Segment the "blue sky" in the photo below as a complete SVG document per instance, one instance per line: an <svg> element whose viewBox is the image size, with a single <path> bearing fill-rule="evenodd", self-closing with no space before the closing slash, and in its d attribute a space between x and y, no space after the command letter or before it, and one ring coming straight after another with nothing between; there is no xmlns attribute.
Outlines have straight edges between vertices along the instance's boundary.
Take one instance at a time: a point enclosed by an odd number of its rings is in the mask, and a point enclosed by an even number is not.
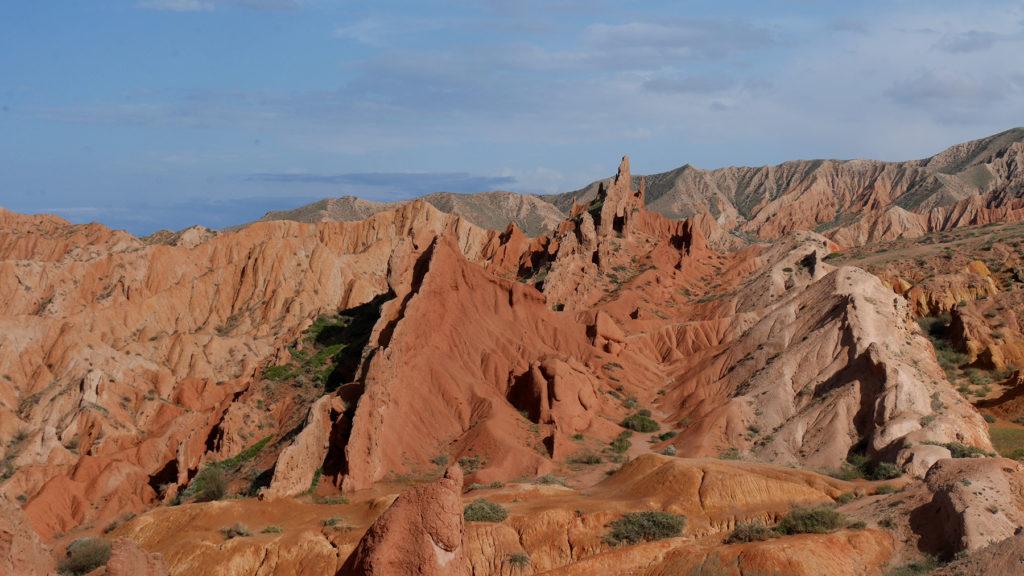
<svg viewBox="0 0 1024 576"><path fill-rule="evenodd" d="M839 2L809 0L686 2L587 0L451 0L442 2L290 0L49 0L45 2L5 2L0 9L0 206L19 212L54 212L74 222L97 221L138 234L199 224L217 228L256 219L264 213L346 193L384 202L438 191L473 192L497 189L538 193L571 191L612 173L621 155L630 154L634 173L656 173L689 163L702 168L772 164L795 158L871 158L901 160L925 157L961 141L983 137L1024 123L1024 3L927 1Z"/></svg>

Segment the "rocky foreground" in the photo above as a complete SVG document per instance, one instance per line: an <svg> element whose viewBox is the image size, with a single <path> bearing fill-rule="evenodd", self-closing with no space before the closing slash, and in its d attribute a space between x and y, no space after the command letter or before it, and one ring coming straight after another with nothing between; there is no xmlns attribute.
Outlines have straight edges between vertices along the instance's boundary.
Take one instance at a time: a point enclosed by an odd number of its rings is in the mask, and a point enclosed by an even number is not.
<svg viewBox="0 0 1024 576"><path fill-rule="evenodd" d="M93 543L109 548L94 574L879 574L902 567L922 573L948 560L990 574L1021 549L1016 532L1024 522L1024 467L1012 458L1024 455L1022 391L1019 258L1014 223L1020 219L1018 148L984 161L1002 167L1001 205L886 235L856 231L854 223L828 235L776 226L786 210L761 211L766 242L727 242L720 218L670 219L648 210L646 180L631 177L627 158L586 204L573 203L551 232L530 238L514 224L495 232L417 200L350 222L261 222L224 234L197 228L140 239L96 225L73 226L53 216L0 215L0 574L82 573L67 564ZM629 533L623 522L639 511L676 524L664 537ZM829 525L791 529L793 505L829 518ZM957 254L940 267L922 253L945 246ZM907 250L907 258L883 259L888 250ZM963 243L977 235L987 251ZM908 245L871 244L894 238Z"/></svg>

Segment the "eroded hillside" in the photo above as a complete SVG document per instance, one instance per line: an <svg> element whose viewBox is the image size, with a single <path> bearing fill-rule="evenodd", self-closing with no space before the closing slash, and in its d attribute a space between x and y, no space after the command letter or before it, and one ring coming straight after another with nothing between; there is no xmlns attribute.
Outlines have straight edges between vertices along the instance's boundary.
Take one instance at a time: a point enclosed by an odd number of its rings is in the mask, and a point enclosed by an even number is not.
<svg viewBox="0 0 1024 576"><path fill-rule="evenodd" d="M59 219L0 213L0 433L3 443L0 544L26 552L4 569L48 571L79 537L117 538L109 575L133 562L175 574L361 574L405 564L436 574L671 574L694 569L708 573L871 574L930 555L945 559L989 544L982 534L1008 537L1024 513L1018 498L1022 467L1008 460L955 458L993 453L993 437L979 409L1008 421L1016 411L1012 392L983 405L957 387L968 363L989 362L1003 370L1017 362L1017 349L992 334L990 310L1019 310L1006 285L1017 275L1012 225L985 227L1001 266L955 259L931 274L980 276L929 284L904 258L888 263L871 246L839 253L841 234L771 228L782 212L764 212L758 228L774 242L726 247L719 217L676 221L648 210L648 181L632 177L625 158L616 175L546 234L530 238L516 225L490 232L419 200L348 223L263 222L222 234L197 229L142 240L95 225L75 227ZM608 527L631 513L653 511L686 518L669 539L614 539ZM758 532L755 526L785 525L791 506L839 506L832 526L817 533ZM950 313L942 335L964 348L965 361L953 373L932 341L940 333L917 320ZM503 505L509 517L499 522L465 522L460 507L480 498ZM921 169L957 169L992 155L973 148ZM992 485L983 496L948 480L961 477ZM928 512L957 527L939 533L919 517ZM732 534L740 526L765 537L742 541ZM1013 222L1013 202L990 214ZM1000 164L1015 182L1013 158ZM842 209L862 210L852 194Z"/></svg>

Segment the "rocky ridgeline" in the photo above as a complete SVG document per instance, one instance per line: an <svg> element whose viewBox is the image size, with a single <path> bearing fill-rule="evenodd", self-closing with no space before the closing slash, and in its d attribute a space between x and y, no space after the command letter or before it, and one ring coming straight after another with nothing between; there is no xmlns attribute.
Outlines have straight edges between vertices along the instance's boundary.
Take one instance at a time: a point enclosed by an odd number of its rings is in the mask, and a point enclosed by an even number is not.
<svg viewBox="0 0 1024 576"><path fill-rule="evenodd" d="M816 472L841 469L850 458L925 479L913 488L951 522L963 523L958 538L933 536L910 522L905 530L945 552L979 548L980 533L1005 535L1007 525L979 526L965 504L973 497L935 476L957 450L993 451L983 418L948 381L907 300L873 273L828 262L837 240L804 230L736 251L720 250L723 230L715 219L671 220L648 210L648 181L632 177L625 158L616 174L547 234L529 238L514 222L501 232L483 229L419 201L344 223L262 222L224 234L196 230L142 240L95 225L73 226L56 218L0 213L0 437L4 438L0 497L12 513L0 542L41 571L53 569L46 545L62 551L73 539L108 531L115 539L108 570L228 573L241 565L245 573L392 573L395 566L417 566L425 573L667 574L699 562L739 562L745 572L778 569L786 560L797 573L873 574L908 550L867 515L864 528L735 545L721 540L743 521L779 522L791 504L819 504L877 488L834 480ZM623 512L654 508L689 518L680 538L622 547L608 543L605 526ZM462 490L485 490L513 512L505 524L463 524ZM606 481L577 467L614 462L621 451L635 459ZM522 480L576 474L579 490ZM986 342L965 311L957 328L970 342ZM1007 478L991 489L1011 493L1019 471L999 464ZM227 520L275 526L258 535ZM260 498L207 503L231 491ZM1005 155L997 163L1013 179L1017 160ZM767 238L790 231L770 229L776 213L761 220ZM643 423L633 441L622 430L629 420ZM391 502L401 482L422 483ZM462 463L436 482L434 474L452 461ZM320 518L324 506L336 506L345 516Z"/></svg>

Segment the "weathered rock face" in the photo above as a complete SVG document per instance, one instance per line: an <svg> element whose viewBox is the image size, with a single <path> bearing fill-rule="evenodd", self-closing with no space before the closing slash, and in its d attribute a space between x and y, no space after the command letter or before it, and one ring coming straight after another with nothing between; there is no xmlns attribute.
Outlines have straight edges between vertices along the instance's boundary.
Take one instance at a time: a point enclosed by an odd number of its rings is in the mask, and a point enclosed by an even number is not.
<svg viewBox="0 0 1024 576"><path fill-rule="evenodd" d="M728 330L714 324L689 325L712 344L692 346L677 368L676 386L670 388L662 404L673 407L671 420L685 420L690 425L673 441L682 456L717 455L731 446L748 451L763 460L807 466L817 469L836 468L854 451L863 449L870 456L908 463L916 448L903 446L924 441L969 443L989 449L986 428L979 415L948 385L926 339L919 335L904 301L886 288L874 276L850 267L834 269L821 259L826 251L823 239L796 236L789 244L781 243L761 258L762 273L755 275L732 297L719 305L719 318L727 318L726 309L736 311ZM674 341L696 337L676 332Z"/></svg>
<svg viewBox="0 0 1024 576"><path fill-rule="evenodd" d="M39 532L48 535L88 523L106 523L125 511L139 511L186 483L204 461L232 456L273 430L285 426L308 406L284 401L267 411L258 407L266 399L259 383L261 367L269 358L287 356L284 349L319 312L350 308L387 292L386 265L398 240L448 231L458 249L480 260L492 250L498 233L482 231L419 201L358 223L311 225L280 222L254 225L233 234L211 235L183 233L163 244L148 244L98 225L72 226L55 217L29 217L0 212L0 375L0 434L18 441L5 444L2 492L27 498L26 510Z"/></svg>
<svg viewBox="0 0 1024 576"><path fill-rule="evenodd" d="M56 574L55 565L48 549L33 529L28 519L17 504L8 500L0 493L0 574L21 575L47 575Z"/></svg>
<svg viewBox="0 0 1024 576"><path fill-rule="evenodd" d="M371 526L338 574L342 576L417 574L427 576L468 576L470 572L463 545L464 529L461 495L463 478L461 469L457 465L448 469L443 478L434 483L422 485L404 492L378 520Z"/></svg>
<svg viewBox="0 0 1024 576"><path fill-rule="evenodd" d="M792 505L813 505L832 502L842 493L850 490L849 483L818 474L765 464L696 459L673 458L654 454L646 454L622 466L619 472L595 487L594 494L612 501L638 501L654 508L688 516L686 534L697 536L730 531L738 523L751 520L759 520L772 524L790 510Z"/></svg>
<svg viewBox="0 0 1024 576"><path fill-rule="evenodd" d="M117 538L111 542L111 555L106 567L105 576L168 576L168 570L161 555L148 553L142 549L133 541L127 538Z"/></svg>
<svg viewBox="0 0 1024 576"><path fill-rule="evenodd" d="M930 573L933 576L954 576L966 574L1007 575L1019 573L1024 561L1024 531L972 553L966 557L955 561Z"/></svg>
<svg viewBox="0 0 1024 576"><path fill-rule="evenodd" d="M1024 521L1024 500L1021 490L1024 485L1024 466L1014 461L998 458L977 459L948 459L939 461L929 470L925 480L928 489L932 494L932 500L915 513L923 524L928 524L926 547L934 552L939 551L947 558L962 550L976 551L992 543L1012 537Z"/></svg>

